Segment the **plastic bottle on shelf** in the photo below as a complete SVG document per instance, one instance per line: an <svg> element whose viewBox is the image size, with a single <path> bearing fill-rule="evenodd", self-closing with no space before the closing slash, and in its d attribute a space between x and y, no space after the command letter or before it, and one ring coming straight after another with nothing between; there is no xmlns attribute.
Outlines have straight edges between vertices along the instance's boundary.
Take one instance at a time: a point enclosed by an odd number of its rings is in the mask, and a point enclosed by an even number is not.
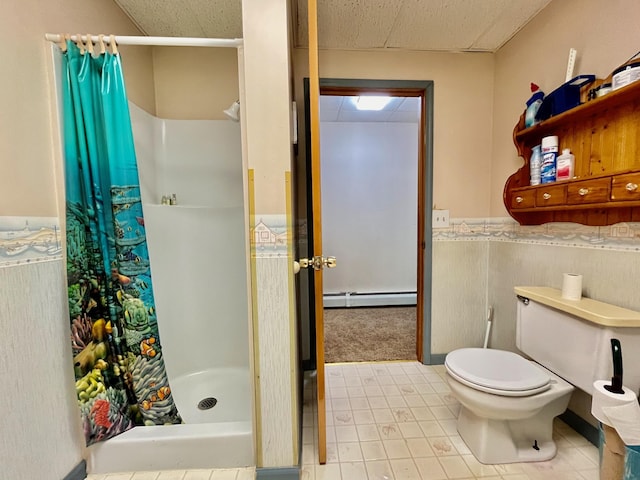
<svg viewBox="0 0 640 480"><path fill-rule="evenodd" d="M525 127L527 128L532 126L540 122L536 117L537 113L539 109L542 104L544 97L544 93L539 88L537 84L531 83L530 87L532 95L526 103L527 107L525 113Z"/></svg>
<svg viewBox="0 0 640 480"><path fill-rule="evenodd" d="M558 136L548 136L542 138L541 147L542 156L541 173L541 184L556 182L556 162L558 154Z"/></svg>
<svg viewBox="0 0 640 480"><path fill-rule="evenodd" d="M558 156L556 160L556 180L567 180L573 178L574 174L575 158L573 154L571 154L570 149L563 149L562 155Z"/></svg>
<svg viewBox="0 0 640 480"><path fill-rule="evenodd" d="M542 160L541 145L537 145L532 148L532 153L530 159L530 186L539 185L541 182L541 168Z"/></svg>

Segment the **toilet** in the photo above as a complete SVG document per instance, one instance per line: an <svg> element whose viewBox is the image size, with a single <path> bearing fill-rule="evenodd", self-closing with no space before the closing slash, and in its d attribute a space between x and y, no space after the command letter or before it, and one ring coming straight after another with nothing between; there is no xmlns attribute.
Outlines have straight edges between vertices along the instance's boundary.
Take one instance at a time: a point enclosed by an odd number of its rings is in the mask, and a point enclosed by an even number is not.
<svg viewBox="0 0 640 480"><path fill-rule="evenodd" d="M499 464L549 460L556 455L556 447L552 438L554 418L565 411L574 388L571 384L539 365L513 352L491 349L465 348L454 351L447 355L445 365L448 376L447 380L453 394L461 404L457 425L459 434L477 459L483 464Z"/></svg>
<svg viewBox="0 0 640 480"><path fill-rule="evenodd" d="M518 294L516 330L516 346L527 358L511 351L482 348L464 348L452 351L446 356L445 363L448 384L461 406L457 421L458 433L479 462L486 464L545 461L554 457L557 449L552 437L554 418L565 411L575 386L591 394L593 380L611 378L610 338L624 336L628 351L635 356L639 336L626 334L618 329L601 326L574 315ZM638 378L628 380L635 384Z"/></svg>

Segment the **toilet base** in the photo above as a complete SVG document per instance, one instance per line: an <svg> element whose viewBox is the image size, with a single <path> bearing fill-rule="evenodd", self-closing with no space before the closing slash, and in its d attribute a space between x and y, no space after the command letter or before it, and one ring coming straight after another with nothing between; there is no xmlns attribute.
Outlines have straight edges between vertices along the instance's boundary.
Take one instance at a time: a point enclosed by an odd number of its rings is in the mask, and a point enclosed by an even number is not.
<svg viewBox="0 0 640 480"><path fill-rule="evenodd" d="M556 445L552 438L553 428L553 418L558 415L544 415L540 413L527 419L517 420L496 420L479 417L462 405L456 424L459 434L478 461L484 464L503 464L521 462L532 462L545 461L555 457L557 450Z"/></svg>

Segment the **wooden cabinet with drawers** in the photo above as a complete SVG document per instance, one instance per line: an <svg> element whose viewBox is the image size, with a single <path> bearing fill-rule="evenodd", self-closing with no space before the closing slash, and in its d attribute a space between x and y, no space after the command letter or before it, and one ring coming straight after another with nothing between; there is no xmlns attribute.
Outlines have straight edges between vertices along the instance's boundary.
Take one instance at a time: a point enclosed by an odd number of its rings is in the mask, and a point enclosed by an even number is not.
<svg viewBox="0 0 640 480"><path fill-rule="evenodd" d="M534 225L549 222L573 222L588 225L606 225L627 221L640 221L640 81L631 84L548 119L530 128L524 128L524 112L514 129L513 138L518 153L524 160L524 165L506 180L503 198L509 214L522 225ZM559 138L559 152L568 147L575 156L575 175L573 179L533 186L529 185L529 161L533 147L540 144L542 137L556 134Z"/></svg>

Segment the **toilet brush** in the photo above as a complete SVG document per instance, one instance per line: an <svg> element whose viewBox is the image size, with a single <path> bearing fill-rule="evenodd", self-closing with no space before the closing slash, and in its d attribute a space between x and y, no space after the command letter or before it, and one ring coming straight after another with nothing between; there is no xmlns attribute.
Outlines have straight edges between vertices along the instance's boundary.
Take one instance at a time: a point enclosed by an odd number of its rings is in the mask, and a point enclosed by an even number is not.
<svg viewBox="0 0 640 480"><path fill-rule="evenodd" d="M483 348L487 349L488 345L489 337L492 323L493 311L493 307L489 306L487 321L487 325L485 335L484 343Z"/></svg>

